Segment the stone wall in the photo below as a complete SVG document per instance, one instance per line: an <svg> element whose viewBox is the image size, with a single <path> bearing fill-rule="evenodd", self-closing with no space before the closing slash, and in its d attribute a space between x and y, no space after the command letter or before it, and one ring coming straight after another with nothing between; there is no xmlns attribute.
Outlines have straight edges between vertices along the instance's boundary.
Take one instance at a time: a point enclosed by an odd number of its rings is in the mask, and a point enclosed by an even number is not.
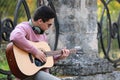
<svg viewBox="0 0 120 80"><path fill-rule="evenodd" d="M57 49L60 49L66 47L70 49L70 48L74 48L75 46L79 46L80 48L80 54L73 54L68 57L68 58L58 62L51 70L51 73L61 77L62 75L62 79L65 80L119 80L120 71L114 71L114 69L113 64L108 61L109 60L99 58L98 53L98 49L97 30L97 0L53 0L53 3L55 7L57 14L60 27L60 31L58 44ZM55 40L55 29L54 27L50 29L53 31L49 31L48 29L48 37L50 45L53 48Z"/></svg>
<svg viewBox="0 0 120 80"><path fill-rule="evenodd" d="M97 7L97 1L95 0L82 0L84 1L80 0L55 0L53 1L57 14L60 27L60 33L58 45L58 49L60 49L66 46L68 48L74 48L76 46L81 46L83 49L85 53L89 54L89 56L93 56L94 53L96 57L96 53L98 53L97 36L97 13L96 15ZM55 45L51 45L53 44L54 37L55 31L54 33L54 28L52 28L53 30L53 32L48 33L50 34L50 38L49 38L51 46L53 47ZM52 34L52 38L51 36Z"/></svg>

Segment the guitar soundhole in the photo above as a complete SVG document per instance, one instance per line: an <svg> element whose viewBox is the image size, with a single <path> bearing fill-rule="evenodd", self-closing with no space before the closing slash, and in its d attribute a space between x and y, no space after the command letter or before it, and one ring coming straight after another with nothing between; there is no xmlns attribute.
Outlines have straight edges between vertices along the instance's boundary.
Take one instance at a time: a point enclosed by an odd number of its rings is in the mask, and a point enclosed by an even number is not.
<svg viewBox="0 0 120 80"><path fill-rule="evenodd" d="M35 63L36 66L41 66L45 64L45 63L40 61L39 59L35 58L34 62L35 60Z"/></svg>

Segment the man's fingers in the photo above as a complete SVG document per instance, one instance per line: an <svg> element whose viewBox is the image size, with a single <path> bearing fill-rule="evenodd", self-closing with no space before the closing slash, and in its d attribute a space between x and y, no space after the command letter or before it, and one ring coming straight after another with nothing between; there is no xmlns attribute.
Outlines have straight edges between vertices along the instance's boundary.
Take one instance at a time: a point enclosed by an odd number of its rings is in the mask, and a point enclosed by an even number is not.
<svg viewBox="0 0 120 80"><path fill-rule="evenodd" d="M42 62L46 62L46 57L43 52L40 57L40 59Z"/></svg>

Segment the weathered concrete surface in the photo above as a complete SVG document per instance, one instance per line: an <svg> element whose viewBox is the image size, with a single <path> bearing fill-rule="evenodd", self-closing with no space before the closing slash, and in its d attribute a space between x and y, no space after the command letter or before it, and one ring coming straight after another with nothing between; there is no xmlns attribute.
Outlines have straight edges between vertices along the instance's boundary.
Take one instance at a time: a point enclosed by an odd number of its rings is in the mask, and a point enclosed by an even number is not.
<svg viewBox="0 0 120 80"><path fill-rule="evenodd" d="M111 73L99 74L86 76L79 76L65 77L61 79L63 80L120 80L120 71L115 71Z"/></svg>
<svg viewBox="0 0 120 80"><path fill-rule="evenodd" d="M70 59L60 61L60 62L56 64L56 66L52 69L54 70L51 70L52 73L57 75L72 76L85 76L89 75L88 76L90 75L101 74L113 72L114 68L112 64L110 63L105 59L95 58L91 58L85 54L80 55L80 54L78 55L73 55L68 58Z"/></svg>

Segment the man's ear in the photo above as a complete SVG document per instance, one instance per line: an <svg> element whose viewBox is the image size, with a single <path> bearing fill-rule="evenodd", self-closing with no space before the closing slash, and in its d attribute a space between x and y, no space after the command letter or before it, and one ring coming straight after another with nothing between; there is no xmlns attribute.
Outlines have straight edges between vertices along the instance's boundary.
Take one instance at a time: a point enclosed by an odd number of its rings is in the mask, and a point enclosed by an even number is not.
<svg viewBox="0 0 120 80"><path fill-rule="evenodd" d="M43 22L43 20L42 19L38 19L39 22Z"/></svg>
<svg viewBox="0 0 120 80"><path fill-rule="evenodd" d="M40 24L44 22L43 21L42 19L38 19L38 23Z"/></svg>

